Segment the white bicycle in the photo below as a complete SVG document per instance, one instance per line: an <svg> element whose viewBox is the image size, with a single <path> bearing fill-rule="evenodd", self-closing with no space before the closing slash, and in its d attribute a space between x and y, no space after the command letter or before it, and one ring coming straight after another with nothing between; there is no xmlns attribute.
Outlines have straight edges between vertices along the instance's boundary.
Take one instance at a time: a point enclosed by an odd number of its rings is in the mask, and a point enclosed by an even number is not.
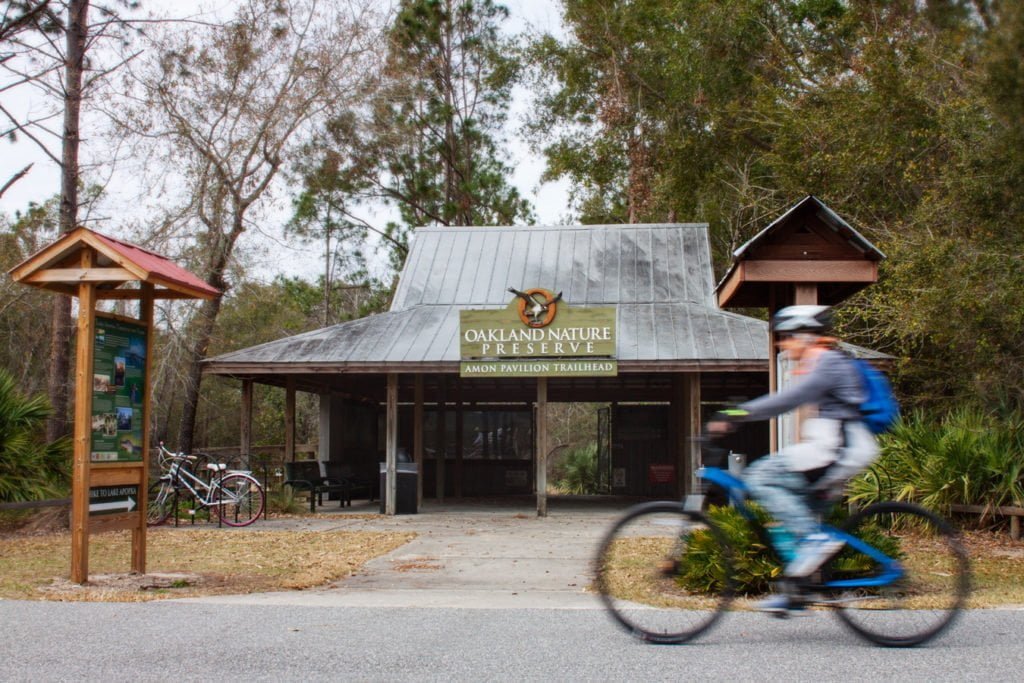
<svg viewBox="0 0 1024 683"><path fill-rule="evenodd" d="M177 510L181 498L192 498L192 511L206 508L219 517L220 521L229 526L238 527L248 526L258 519L266 504L266 496L262 484L249 471L228 469L224 464L207 462L198 473L196 467L200 460L197 456L171 452L160 442L159 455L162 474L149 488L147 515L147 525L154 526L165 523Z"/></svg>

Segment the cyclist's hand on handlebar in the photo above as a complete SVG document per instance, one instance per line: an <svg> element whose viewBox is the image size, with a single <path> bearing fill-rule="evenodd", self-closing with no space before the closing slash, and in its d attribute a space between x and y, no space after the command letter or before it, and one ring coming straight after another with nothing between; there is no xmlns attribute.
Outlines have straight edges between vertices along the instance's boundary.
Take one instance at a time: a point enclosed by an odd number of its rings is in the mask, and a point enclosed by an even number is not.
<svg viewBox="0 0 1024 683"><path fill-rule="evenodd" d="M710 437L715 438L723 436L734 431L735 427L734 423L723 420L712 420L706 424L705 431Z"/></svg>

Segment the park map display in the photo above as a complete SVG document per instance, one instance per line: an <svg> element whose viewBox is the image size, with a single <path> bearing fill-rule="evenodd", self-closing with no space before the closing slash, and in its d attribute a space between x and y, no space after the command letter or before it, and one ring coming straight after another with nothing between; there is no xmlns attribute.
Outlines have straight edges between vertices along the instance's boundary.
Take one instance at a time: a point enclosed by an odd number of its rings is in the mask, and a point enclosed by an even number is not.
<svg viewBox="0 0 1024 683"><path fill-rule="evenodd" d="M112 462L141 461L143 456L143 431L145 423L143 412L145 389L146 326L97 314L93 366L93 374L91 462Z"/></svg>

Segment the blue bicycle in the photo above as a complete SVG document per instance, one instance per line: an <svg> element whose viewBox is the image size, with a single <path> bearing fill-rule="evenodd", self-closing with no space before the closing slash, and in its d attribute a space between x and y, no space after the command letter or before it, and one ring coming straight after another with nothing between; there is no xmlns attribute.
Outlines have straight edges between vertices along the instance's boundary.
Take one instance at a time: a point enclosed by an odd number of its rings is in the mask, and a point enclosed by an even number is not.
<svg viewBox="0 0 1024 683"><path fill-rule="evenodd" d="M748 492L744 482L721 469L705 466L698 475L711 488L718 488L738 514L715 514L718 523L698 507L678 501L647 502L631 508L614 524L600 545L596 563L596 584L601 597L614 619L636 637L654 643L676 644L691 640L709 629L737 597L746 600L752 575L765 575L765 568L754 564L768 563L767 574L780 577L783 563L762 513L748 504ZM969 595L969 560L957 533L944 519L914 504L885 501L860 510L836 526L823 524L821 530L846 543L821 569L801 584L791 587L797 609L830 608L857 634L878 645L899 647L916 646L935 637L951 625ZM728 539L739 538L748 530L756 540L740 556ZM836 501L819 501L818 509L823 511Z"/></svg>

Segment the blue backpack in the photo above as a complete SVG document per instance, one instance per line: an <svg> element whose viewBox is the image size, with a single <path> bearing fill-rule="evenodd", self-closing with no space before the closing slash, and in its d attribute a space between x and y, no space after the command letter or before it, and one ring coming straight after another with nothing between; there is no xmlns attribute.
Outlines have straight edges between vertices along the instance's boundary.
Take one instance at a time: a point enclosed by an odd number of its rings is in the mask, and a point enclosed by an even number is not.
<svg viewBox="0 0 1024 683"><path fill-rule="evenodd" d="M870 363L862 359L853 359L867 393L867 398L859 407L864 423L872 433L878 435L889 431L899 418L900 414L899 405L892 391L891 386L885 375Z"/></svg>

